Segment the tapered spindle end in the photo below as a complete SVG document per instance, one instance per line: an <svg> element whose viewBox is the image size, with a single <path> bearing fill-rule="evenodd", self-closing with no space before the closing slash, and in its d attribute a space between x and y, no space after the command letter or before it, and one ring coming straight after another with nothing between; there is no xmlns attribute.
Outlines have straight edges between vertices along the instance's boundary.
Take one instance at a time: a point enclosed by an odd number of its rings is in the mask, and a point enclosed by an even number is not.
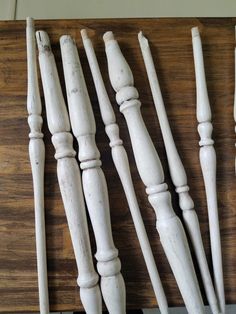
<svg viewBox="0 0 236 314"><path fill-rule="evenodd" d="M32 28L34 28L34 19L31 17L27 17L26 19L26 23L27 27Z"/></svg>
<svg viewBox="0 0 236 314"><path fill-rule="evenodd" d="M235 42L236 40L236 24L235 26Z"/></svg>
<svg viewBox="0 0 236 314"><path fill-rule="evenodd" d="M103 39L105 43L106 43L112 40L115 40L114 35L112 31L110 31L106 32L103 36Z"/></svg>
<svg viewBox="0 0 236 314"><path fill-rule="evenodd" d="M62 46L67 43L70 43L75 44L74 40L73 39L70 35L62 35L60 38L60 45Z"/></svg>
<svg viewBox="0 0 236 314"><path fill-rule="evenodd" d="M144 36L142 31L141 30L138 34L138 39L141 40L142 40L142 39Z"/></svg>
<svg viewBox="0 0 236 314"><path fill-rule="evenodd" d="M51 51L51 47L49 38L48 34L44 31L41 30L36 32L36 38L39 52Z"/></svg>
<svg viewBox="0 0 236 314"><path fill-rule="evenodd" d="M138 38L141 48L145 48L149 46L148 39L144 36L142 31L141 30L138 34Z"/></svg>
<svg viewBox="0 0 236 314"><path fill-rule="evenodd" d="M200 35L199 32L199 31L198 27L194 27L191 29L192 37L192 38L196 37Z"/></svg>
<svg viewBox="0 0 236 314"><path fill-rule="evenodd" d="M82 29L81 32L81 36L83 41L87 39L89 39L87 32L87 30L86 29Z"/></svg>

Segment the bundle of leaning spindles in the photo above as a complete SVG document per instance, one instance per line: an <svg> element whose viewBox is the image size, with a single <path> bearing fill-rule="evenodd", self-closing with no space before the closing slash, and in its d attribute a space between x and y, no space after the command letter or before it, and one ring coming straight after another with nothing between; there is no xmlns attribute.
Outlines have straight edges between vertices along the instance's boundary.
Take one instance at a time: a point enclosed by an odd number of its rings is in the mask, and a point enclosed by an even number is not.
<svg viewBox="0 0 236 314"><path fill-rule="evenodd" d="M38 48L40 69L45 100L48 127L51 133L57 162L57 175L72 242L79 275L78 279L81 301L86 312L91 314L102 313L102 297L110 314L122 314L126 312L126 300L125 285L121 272L121 263L118 255L118 251L113 242L107 186L104 174L101 167L100 155L95 141L96 125L75 41L68 35L61 36L60 42L69 113L67 111L49 38L46 32L37 30L36 35ZM165 146L172 181L179 196L179 205L183 214L183 220L194 250L201 274L208 301L213 314L225 312L224 288L216 187L216 156L211 135L212 131L211 114L207 91L200 35L197 28L192 28L193 50L196 78L198 132L200 136L200 161L205 185L208 209L214 280L214 286L209 270L202 240L198 218L190 194L185 170L175 145L168 120L148 41L140 31L138 37ZM126 61L112 32L106 32L104 36L105 49L107 58L110 81L116 93L116 100L126 120L137 168L146 189L148 199L156 214L156 227L165 253L181 293L189 314L200 314L205 312L203 303L185 232L181 222L172 208L170 193L164 179L164 174L160 160L142 118L138 91L134 86L134 79L130 68ZM41 108L37 74L35 34L33 18L27 18L28 99L27 106L29 114L30 138L29 150L33 177L35 205L35 219L40 313L49 313L46 258L44 209L44 166L45 150L43 142ZM143 255L161 313L168 313L168 305L141 215L133 184L127 155L120 137L115 115L105 87L93 45L85 30L81 30L81 35L96 89L101 115L110 143L112 158L123 186ZM95 256L97 261L97 273L93 263L86 215L85 204L86 203L95 236L97 251ZM71 131L78 141L79 151L78 157L82 171L82 179L76 159ZM101 278L99 287L99 274Z"/></svg>

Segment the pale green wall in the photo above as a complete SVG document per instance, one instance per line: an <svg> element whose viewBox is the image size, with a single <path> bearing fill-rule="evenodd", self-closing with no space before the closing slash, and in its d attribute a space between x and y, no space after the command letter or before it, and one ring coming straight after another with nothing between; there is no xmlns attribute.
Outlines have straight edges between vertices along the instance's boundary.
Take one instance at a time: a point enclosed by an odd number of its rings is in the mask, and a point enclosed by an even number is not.
<svg viewBox="0 0 236 314"><path fill-rule="evenodd" d="M0 20L10 20L14 19L15 16L16 0L0 0Z"/></svg>
<svg viewBox="0 0 236 314"><path fill-rule="evenodd" d="M229 17L236 16L236 0L163 0L87 0L17 0L16 11L16 19L25 19L26 16L31 16L40 19L65 18L90 18L123 17L161 17L165 16L174 17L185 17L206 16L204 17L224 16ZM9 2L13 2L16 0L0 0L0 19L4 19L4 12Z"/></svg>

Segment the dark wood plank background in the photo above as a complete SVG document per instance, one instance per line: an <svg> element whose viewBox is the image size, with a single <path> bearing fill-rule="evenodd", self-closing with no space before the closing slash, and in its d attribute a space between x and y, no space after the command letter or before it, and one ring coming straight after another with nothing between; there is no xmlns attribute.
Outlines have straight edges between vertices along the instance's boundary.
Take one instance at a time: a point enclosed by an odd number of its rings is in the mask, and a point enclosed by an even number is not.
<svg viewBox="0 0 236 314"><path fill-rule="evenodd" d="M87 28L93 41L109 95L114 106L122 138L128 153L133 177L139 203L168 301L170 306L182 306L183 302L165 257L155 229L155 215L147 200L144 187L138 175L124 118L118 111L113 91L109 82L102 35L106 30L113 30L133 71L136 86L139 90L143 116L162 161L166 176L166 180L169 185L176 213L181 217L178 200L171 183L161 135L136 35L141 29L149 39L157 69L163 95L175 140L187 172L191 192L199 218L206 251L211 268L208 221L205 194L198 156L198 138L195 111L195 80L191 38L191 27L199 26L202 33L207 82L213 115L214 136L218 162L217 177L220 222L222 238L223 258L226 298L227 303L236 303L236 185L234 171L235 142L233 112L234 76L234 27L236 19L124 19L122 20L88 20L36 21L36 29L44 29L49 33L59 70L64 93L65 93L59 45L59 37L63 34L71 34L77 41L84 71L97 123L97 140L109 189L112 225L115 243L119 250L127 291L127 308L147 308L156 306L156 302L122 188L111 159L110 150L99 112L96 94L80 37L80 29ZM38 300L34 224L34 214L31 170L28 155L28 132L26 104L27 81L26 62L25 21L17 22L0 22L0 312L38 311ZM82 310L79 295L79 291L76 285L77 271L63 207L58 187L56 172L56 163L46 120L44 118L44 128L46 149L45 194L48 270L51 311ZM90 228L93 250L95 254L94 238Z"/></svg>

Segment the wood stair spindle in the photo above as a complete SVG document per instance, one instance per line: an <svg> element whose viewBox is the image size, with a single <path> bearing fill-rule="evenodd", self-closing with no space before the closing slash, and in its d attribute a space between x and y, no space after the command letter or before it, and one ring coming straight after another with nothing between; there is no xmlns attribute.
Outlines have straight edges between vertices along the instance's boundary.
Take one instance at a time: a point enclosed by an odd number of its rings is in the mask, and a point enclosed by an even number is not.
<svg viewBox="0 0 236 314"><path fill-rule="evenodd" d="M206 194L209 221L210 237L214 277L215 289L220 308L221 314L225 313L225 303L224 284L221 247L220 230L218 212L216 180L216 153L213 145L214 143L212 136L213 127L211 121L211 110L209 102L205 74L201 40L198 27L194 27L192 30L192 38L194 61L196 80L196 91L197 101L196 106L198 125L198 132L200 136L200 140L199 144L200 148L199 156L204 182Z"/></svg>
<svg viewBox="0 0 236 314"><path fill-rule="evenodd" d="M131 175L127 153L119 136L119 127L116 122L116 118L105 87L92 42L88 36L85 29L81 31L84 46L95 86L99 104L102 119L105 126L105 130L110 141L111 152L113 161L123 186L134 224L141 248L149 274L160 311L163 314L168 313L168 306L165 294L155 262L155 261L140 211Z"/></svg>
<svg viewBox="0 0 236 314"><path fill-rule="evenodd" d="M110 212L107 186L104 174L101 168L100 154L95 141L96 126L94 117L82 70L76 45L71 37L64 35L60 40L64 72L68 101L69 111L73 133L78 140L79 148L79 156L80 166L82 170L82 179L85 198L93 228L97 247L97 251L96 255L98 272L101 276L101 288L104 300L109 312L113 314L124 314L126 311L126 297L124 280L120 272L121 268L121 263L118 255L118 251L115 246L113 240L110 217Z"/></svg>
<svg viewBox="0 0 236 314"><path fill-rule="evenodd" d="M137 89L134 86L134 79L130 68L126 61L112 32L106 32L104 36L110 81L116 93L116 99L126 120L130 136L135 159L140 176L146 187L149 202L153 207L157 216L156 226L160 236L160 240L178 285L186 306L189 313L194 314L205 313L202 299L191 256L186 236L181 222L173 210L171 202L171 196L168 190L168 186L164 181L164 176L162 166L157 153L149 135L141 115L140 108L141 105Z"/></svg>
<svg viewBox="0 0 236 314"><path fill-rule="evenodd" d="M179 205L182 211L183 219L192 243L199 266L207 298L212 310L213 314L219 314L218 304L213 285L204 249L201 233L198 217L194 208L194 204L189 192L189 187L187 181L187 177L184 166L178 152L173 138L160 88L157 75L148 41L140 31L138 37L139 41L148 77L156 110L158 117L166 151L171 178L174 185L179 196Z"/></svg>
<svg viewBox="0 0 236 314"><path fill-rule="evenodd" d="M43 121L41 114L42 110L38 81L37 68L36 48L35 37L34 20L28 16L27 21L26 33L27 53L27 61L28 83L27 99L28 121L30 129L29 153L31 165L33 181L35 217L35 229L36 243L37 265L38 279L39 301L40 314L49 314L49 309L48 283L47 274L47 264L46 243L44 197L44 179L45 157L45 147L43 139L42 127Z"/></svg>
<svg viewBox="0 0 236 314"><path fill-rule="evenodd" d="M94 269L89 236L85 207L82 190L80 171L75 157L76 153L73 148L73 138L70 132L70 125L69 118L63 97L58 75L55 60L51 48L49 38L46 32L42 31L38 31L36 35L39 53L39 61L42 80L46 106L46 110L48 125L50 131L52 135L52 141L56 151L55 158L57 161L57 172L59 184L69 228L75 256L79 274L77 282L80 288L80 297L86 313L95 314L102 314L102 304L100 290L98 284L98 276Z"/></svg>

